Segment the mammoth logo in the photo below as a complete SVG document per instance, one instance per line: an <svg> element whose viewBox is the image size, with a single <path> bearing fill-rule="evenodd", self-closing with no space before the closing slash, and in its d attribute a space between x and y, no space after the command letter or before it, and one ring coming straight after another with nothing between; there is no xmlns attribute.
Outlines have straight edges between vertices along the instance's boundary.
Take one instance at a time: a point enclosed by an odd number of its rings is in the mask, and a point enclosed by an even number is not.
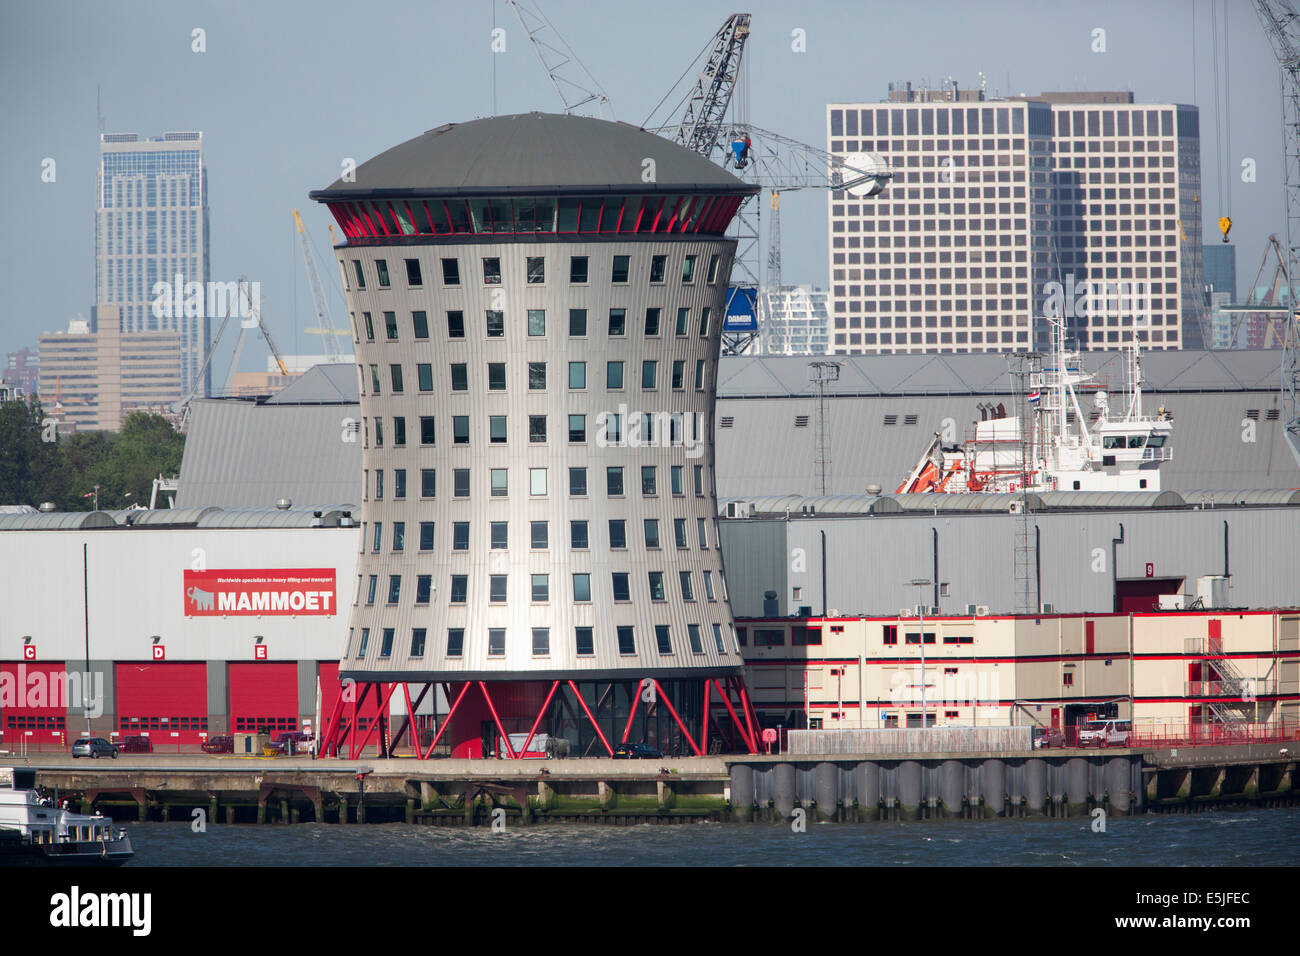
<svg viewBox="0 0 1300 956"><path fill-rule="evenodd" d="M187 595L194 606L195 610L204 610L211 611L213 608L214 593L191 586L187 591Z"/></svg>

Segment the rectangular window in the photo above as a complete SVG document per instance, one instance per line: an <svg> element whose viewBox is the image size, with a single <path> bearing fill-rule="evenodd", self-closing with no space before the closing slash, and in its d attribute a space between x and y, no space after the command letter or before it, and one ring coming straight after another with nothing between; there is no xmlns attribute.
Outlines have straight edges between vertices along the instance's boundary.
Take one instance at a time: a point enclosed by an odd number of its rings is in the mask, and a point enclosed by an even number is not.
<svg viewBox="0 0 1300 956"><path fill-rule="evenodd" d="M400 593L401 575L390 575L388 597L387 604L394 604L398 603L400 598Z"/></svg>
<svg viewBox="0 0 1300 956"><path fill-rule="evenodd" d="M490 443L497 444L502 444L507 443L507 421L506 416L489 416L489 423Z"/></svg>
<svg viewBox="0 0 1300 956"><path fill-rule="evenodd" d="M531 600L535 603L544 603L549 601L549 575L545 574L531 574Z"/></svg>
<svg viewBox="0 0 1300 956"><path fill-rule="evenodd" d="M530 476L530 495L537 496L545 496L547 493L547 480L545 468L530 468L529 472Z"/></svg>
<svg viewBox="0 0 1300 956"><path fill-rule="evenodd" d="M590 579L590 574L586 573L575 573L573 576L573 601L580 602L586 603L591 601Z"/></svg>
<svg viewBox="0 0 1300 956"><path fill-rule="evenodd" d="M703 518L697 518L697 529L698 545L700 549L708 549L707 532L707 519Z"/></svg>
<svg viewBox="0 0 1300 956"><path fill-rule="evenodd" d="M642 388L647 390L656 388L657 366L657 361L653 360L647 360L642 362Z"/></svg>
<svg viewBox="0 0 1300 956"><path fill-rule="evenodd" d="M898 641L898 629L896 625L884 625L882 629L883 637L883 644L888 645L897 645Z"/></svg>
<svg viewBox="0 0 1300 956"><path fill-rule="evenodd" d="M453 440L454 444L469 444L470 439L469 432L469 420L468 416L453 416Z"/></svg>
<svg viewBox="0 0 1300 956"><path fill-rule="evenodd" d="M711 313L710 307L704 307L701 312L701 318L699 328L699 338L705 338L708 336L709 332Z"/></svg>
<svg viewBox="0 0 1300 956"><path fill-rule="evenodd" d="M663 577L663 573L658 571L652 571L648 573L648 581L651 600L661 602L665 600L665 595Z"/></svg>
<svg viewBox="0 0 1300 956"><path fill-rule="evenodd" d="M570 524L571 549L576 550L585 550L589 548L588 527L588 522L584 520L572 520Z"/></svg>
<svg viewBox="0 0 1300 956"><path fill-rule="evenodd" d="M719 263L719 256L715 254L710 256L709 260L706 280L708 284L714 284L717 279Z"/></svg>
<svg viewBox="0 0 1300 956"><path fill-rule="evenodd" d="M357 286L359 290L363 290L366 288L364 275L360 261L354 259L353 262L355 274L357 282Z"/></svg>
<svg viewBox="0 0 1300 956"><path fill-rule="evenodd" d="M711 570L704 570L703 575L707 600L712 601L716 600Z"/></svg>
<svg viewBox="0 0 1300 956"><path fill-rule="evenodd" d="M615 255L613 258L611 281L616 284L626 284L629 280L629 263L630 257L627 255ZM359 266L358 264L358 275L360 275ZM359 287L363 288L365 286L361 285Z"/></svg>
<svg viewBox="0 0 1300 956"><path fill-rule="evenodd" d="M504 316L504 312L499 310L486 310L486 335L489 337L503 337L505 325Z"/></svg>
<svg viewBox="0 0 1300 956"><path fill-rule="evenodd" d="M703 650L700 633L700 629L698 624L688 624L688 637L692 653L698 654L702 654Z"/></svg>
<svg viewBox="0 0 1300 956"><path fill-rule="evenodd" d="M449 628L448 635L446 656L450 658L457 658L461 657L463 653L464 637L464 628Z"/></svg>
<svg viewBox="0 0 1300 956"><path fill-rule="evenodd" d="M453 495L457 498L466 498L470 496L470 469L453 469Z"/></svg>
<svg viewBox="0 0 1300 956"><path fill-rule="evenodd" d="M579 497L583 497L587 495L587 469L584 467L569 467L569 492L570 496Z"/></svg>
<svg viewBox="0 0 1300 956"><path fill-rule="evenodd" d="M680 549L686 549L688 546L687 539L686 518L674 518L673 522L675 546Z"/></svg>
<svg viewBox="0 0 1300 956"><path fill-rule="evenodd" d="M630 592L629 575L625 572L614 572L612 575L613 599L617 602L630 602Z"/></svg>
<svg viewBox="0 0 1300 956"><path fill-rule="evenodd" d="M699 465L693 465L694 491L696 496L704 496L703 479L703 466Z"/></svg>
<svg viewBox="0 0 1300 956"><path fill-rule="evenodd" d="M585 337L587 334L587 309L569 309L569 337Z"/></svg>
<svg viewBox="0 0 1300 956"><path fill-rule="evenodd" d="M464 391L468 390L467 368L467 363L452 363L450 367L451 391Z"/></svg>
<svg viewBox="0 0 1300 956"><path fill-rule="evenodd" d="M626 532L625 521L622 519L609 519L609 529L610 545L611 549L626 549Z"/></svg>
<svg viewBox="0 0 1300 956"><path fill-rule="evenodd" d="M498 575L489 575L489 602L495 604L501 604L506 603L508 591L508 576L503 574Z"/></svg>
<svg viewBox="0 0 1300 956"><path fill-rule="evenodd" d="M643 496L655 496L657 492L656 466L641 466L641 478L642 492Z"/></svg>
<svg viewBox="0 0 1300 956"><path fill-rule="evenodd" d="M504 656L505 652L505 646L506 632L504 628L490 628L488 632L488 656Z"/></svg>
<svg viewBox="0 0 1300 956"><path fill-rule="evenodd" d="M539 628L532 628L532 650L533 656L544 657L549 655L549 628L541 627Z"/></svg>
<svg viewBox="0 0 1300 956"><path fill-rule="evenodd" d="M496 257L485 257L482 261L483 275L484 285L501 284L501 278L500 259Z"/></svg>
<svg viewBox="0 0 1300 956"><path fill-rule="evenodd" d="M669 625L656 625L655 630L656 640L658 653L662 655L672 655L672 650Z"/></svg>
<svg viewBox="0 0 1300 956"><path fill-rule="evenodd" d="M418 387L421 392L429 392L433 390L432 366L428 363L420 363L417 365Z"/></svg>
<svg viewBox="0 0 1300 956"><path fill-rule="evenodd" d="M371 313L367 312L363 312L363 318L367 333L367 339L370 341L374 341L374 328Z"/></svg>
<svg viewBox="0 0 1300 956"><path fill-rule="evenodd" d="M650 275L650 283L662 283L665 278L667 255L654 255L651 260Z"/></svg>
<svg viewBox="0 0 1300 956"><path fill-rule="evenodd" d="M695 274L696 255L686 255L683 264L682 282L685 284L693 283Z"/></svg>
<svg viewBox="0 0 1300 956"><path fill-rule="evenodd" d="M671 387L675 390L680 390L684 389L684 372L685 360L674 360L672 366L672 378Z"/></svg>
<svg viewBox="0 0 1300 956"><path fill-rule="evenodd" d="M460 277L458 264L458 260L454 258L443 258L441 261L442 274L444 284L450 286L458 286L460 283Z"/></svg>
<svg viewBox="0 0 1300 956"><path fill-rule="evenodd" d="M420 416L420 432L422 445L431 445L435 444L436 433L434 416Z"/></svg>
<svg viewBox="0 0 1300 956"><path fill-rule="evenodd" d="M470 540L470 526L469 522L453 522L453 551L468 551Z"/></svg>
<svg viewBox="0 0 1300 956"><path fill-rule="evenodd" d="M545 550L549 548L548 522L544 520L530 522L530 547L535 550Z"/></svg>
<svg viewBox="0 0 1300 956"><path fill-rule="evenodd" d="M607 468L607 495L611 497L619 497L623 495L623 470L622 466L611 466Z"/></svg>
<svg viewBox="0 0 1300 956"><path fill-rule="evenodd" d="M509 525L508 521L492 521L490 524L490 550L508 550L508 531Z"/></svg>
<svg viewBox="0 0 1300 956"><path fill-rule="evenodd" d="M360 642L356 657L363 660L366 654L370 629L368 628L362 628Z"/></svg>
<svg viewBox="0 0 1300 956"><path fill-rule="evenodd" d="M467 575L453 575L451 579L450 600L450 604L465 604L467 600Z"/></svg>
<svg viewBox="0 0 1300 956"><path fill-rule="evenodd" d="M586 379L585 375L586 363L579 361L575 362L571 361L568 366L569 389L585 389L586 385Z"/></svg>
<svg viewBox="0 0 1300 956"><path fill-rule="evenodd" d="M368 576L367 600L366 604L374 604L376 599L377 591L377 584L378 576L373 574Z"/></svg>
<svg viewBox="0 0 1300 956"><path fill-rule="evenodd" d="M763 629L756 628L754 634L754 644L756 647L763 646L785 646L785 632L783 628Z"/></svg>
<svg viewBox="0 0 1300 956"><path fill-rule="evenodd" d="M394 429L393 442L394 446L404 446L406 442L405 416L395 416L393 422Z"/></svg>
<svg viewBox="0 0 1300 956"><path fill-rule="evenodd" d="M433 521L423 521L419 523L419 549L422 551L429 551L434 549L434 534L435 526Z"/></svg>
<svg viewBox="0 0 1300 956"><path fill-rule="evenodd" d="M406 469L394 469L394 498L403 500L406 496Z"/></svg>
<svg viewBox="0 0 1300 956"><path fill-rule="evenodd" d="M620 655L634 655L635 651L634 630L632 626L618 626L617 631L618 645Z"/></svg>
<svg viewBox="0 0 1300 956"><path fill-rule="evenodd" d="M917 632L910 632L905 634L905 640L907 644L921 645L921 634ZM924 644L934 644L936 636L934 632L924 632Z"/></svg>
<svg viewBox="0 0 1300 956"><path fill-rule="evenodd" d="M658 336L660 332L660 320L661 310L658 308L647 308L645 320L645 336Z"/></svg>
<svg viewBox="0 0 1300 956"><path fill-rule="evenodd" d="M427 628L413 628L410 653L410 657L415 658L423 657L425 652Z"/></svg>
<svg viewBox="0 0 1300 956"><path fill-rule="evenodd" d="M719 654L724 654L726 653L722 635L721 625L715 622L712 626L716 649Z"/></svg>
<svg viewBox="0 0 1300 956"><path fill-rule="evenodd" d="M539 257L526 257L526 271L528 284L540 284L545 282L545 257L537 256Z"/></svg>
<svg viewBox="0 0 1300 956"><path fill-rule="evenodd" d="M384 471L381 469L375 471L375 499L381 499L384 497Z"/></svg>
<svg viewBox="0 0 1300 956"><path fill-rule="evenodd" d="M683 601L694 601L693 590L692 575L690 571L679 571L679 580Z"/></svg>
<svg viewBox="0 0 1300 956"><path fill-rule="evenodd" d="M377 552L381 550L382 544L382 528L383 526L381 522L375 522L373 525L373 536L372 551Z"/></svg>
<svg viewBox="0 0 1300 956"><path fill-rule="evenodd" d="M402 366L399 364L390 364L390 371L391 389L394 394L403 393L403 383Z"/></svg>
<svg viewBox="0 0 1300 956"><path fill-rule="evenodd" d="M689 333L689 308L679 308L677 311L677 316L675 328L675 335L680 336L687 336Z"/></svg>
<svg viewBox="0 0 1300 956"><path fill-rule="evenodd" d="M682 496L684 493L684 474L682 465L673 465L670 467L671 489L672 496Z"/></svg>
<svg viewBox="0 0 1300 956"><path fill-rule="evenodd" d="M423 468L420 470L421 480L421 498L432 498L436 496L436 470L431 468Z"/></svg>
<svg viewBox="0 0 1300 956"><path fill-rule="evenodd" d="M504 468L494 468L490 470L490 478L491 496L496 497L504 497L508 496L508 469Z"/></svg>
<svg viewBox="0 0 1300 956"><path fill-rule="evenodd" d="M415 604L429 604L431 596L431 575L425 574L417 575L416 597Z"/></svg>
<svg viewBox="0 0 1300 956"><path fill-rule="evenodd" d="M546 362L529 362L528 366L529 380L529 390L546 390Z"/></svg>
<svg viewBox="0 0 1300 956"><path fill-rule="evenodd" d="M542 415L529 416L529 439L530 443L545 443L547 440L547 431L546 416Z"/></svg>
<svg viewBox="0 0 1300 956"><path fill-rule="evenodd" d="M594 643L593 628L589 627L576 627L575 634L576 652L578 656L590 656L594 654Z"/></svg>
<svg viewBox="0 0 1300 956"><path fill-rule="evenodd" d="M568 417L568 441L571 443L585 443L586 437L585 420L586 416L579 414L570 414Z"/></svg>
<svg viewBox="0 0 1300 956"><path fill-rule="evenodd" d="M418 259L414 259L406 258L405 263L408 286L413 287L418 287L422 285L422 276L420 263Z"/></svg>
<svg viewBox="0 0 1300 956"><path fill-rule="evenodd" d="M620 308L610 309L609 318L609 329L608 334L611 336L622 336L626 334L626 309Z"/></svg>
<svg viewBox="0 0 1300 956"><path fill-rule="evenodd" d="M611 361L607 363L607 381L606 385L607 389L613 390L622 389L623 385L623 367L624 363L621 361Z"/></svg>
<svg viewBox="0 0 1300 956"><path fill-rule="evenodd" d="M383 420L380 418L374 418L374 441L375 447L383 447Z"/></svg>
<svg viewBox="0 0 1300 956"><path fill-rule="evenodd" d="M505 363L488 363L488 386L489 390L505 390L506 386L506 367Z"/></svg>
<svg viewBox="0 0 1300 956"><path fill-rule="evenodd" d="M656 549L660 548L659 533L659 526L658 519L643 519L645 543L647 548Z"/></svg>
<svg viewBox="0 0 1300 956"><path fill-rule="evenodd" d="M705 360L701 360L696 361L695 376L695 382L694 386L696 390L704 390L705 366Z"/></svg>
<svg viewBox="0 0 1300 956"><path fill-rule="evenodd" d="M465 333L464 316L463 311L454 310L447 313L448 333L448 338L465 338Z"/></svg>
<svg viewBox="0 0 1300 956"><path fill-rule="evenodd" d="M570 282L576 284L586 284L588 281L588 256L572 256L570 259Z"/></svg>
<svg viewBox="0 0 1300 956"><path fill-rule="evenodd" d="M394 341L398 339L398 326L395 314L392 310L383 312L387 340Z"/></svg>
<svg viewBox="0 0 1300 956"><path fill-rule="evenodd" d="M529 309L527 314L528 320L528 335L532 337L546 336L546 318L544 309Z"/></svg>

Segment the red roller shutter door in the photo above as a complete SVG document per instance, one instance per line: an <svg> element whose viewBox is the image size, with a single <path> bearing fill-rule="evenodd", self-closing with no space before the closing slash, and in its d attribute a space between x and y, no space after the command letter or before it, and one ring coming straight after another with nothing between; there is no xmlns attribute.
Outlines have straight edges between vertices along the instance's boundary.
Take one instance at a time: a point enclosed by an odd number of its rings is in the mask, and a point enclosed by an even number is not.
<svg viewBox="0 0 1300 956"><path fill-rule="evenodd" d="M61 749L66 744L67 722L67 691L64 662L45 662L23 661L0 664L0 729L3 733L1 748L16 753L24 749L33 750Z"/></svg>
<svg viewBox="0 0 1300 956"><path fill-rule="evenodd" d="M206 662L120 662L116 664L117 731L122 736L147 735L156 749L163 749L176 744L192 745L201 743L208 728L208 715Z"/></svg>
<svg viewBox="0 0 1300 956"><path fill-rule="evenodd" d="M297 676L298 666L296 662L231 662L229 666L229 690L231 727L234 733L254 733L266 727L273 734L284 731L295 731L299 729L299 710ZM314 710L314 698L308 710Z"/></svg>

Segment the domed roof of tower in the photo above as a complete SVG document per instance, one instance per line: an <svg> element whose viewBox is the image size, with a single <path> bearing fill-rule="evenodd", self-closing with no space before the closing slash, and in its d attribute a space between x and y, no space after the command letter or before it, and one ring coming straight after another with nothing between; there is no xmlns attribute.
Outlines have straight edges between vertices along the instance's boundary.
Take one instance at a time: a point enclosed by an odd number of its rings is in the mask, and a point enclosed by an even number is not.
<svg viewBox="0 0 1300 956"><path fill-rule="evenodd" d="M325 201L387 195L544 195L589 193L756 192L758 187L747 184L708 159L665 138L630 124L579 116L531 112L443 125L380 153L355 169L355 181L337 180L326 189L310 192L311 198Z"/></svg>

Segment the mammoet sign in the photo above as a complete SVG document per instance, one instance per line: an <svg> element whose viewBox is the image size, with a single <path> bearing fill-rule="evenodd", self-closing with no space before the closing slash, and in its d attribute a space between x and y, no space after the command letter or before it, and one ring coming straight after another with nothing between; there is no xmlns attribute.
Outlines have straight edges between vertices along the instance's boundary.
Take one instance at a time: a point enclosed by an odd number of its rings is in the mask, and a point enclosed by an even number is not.
<svg viewBox="0 0 1300 956"><path fill-rule="evenodd" d="M183 574L183 599L185 616L257 616L336 615L335 569L320 569L234 569L197 571L185 570Z"/></svg>

